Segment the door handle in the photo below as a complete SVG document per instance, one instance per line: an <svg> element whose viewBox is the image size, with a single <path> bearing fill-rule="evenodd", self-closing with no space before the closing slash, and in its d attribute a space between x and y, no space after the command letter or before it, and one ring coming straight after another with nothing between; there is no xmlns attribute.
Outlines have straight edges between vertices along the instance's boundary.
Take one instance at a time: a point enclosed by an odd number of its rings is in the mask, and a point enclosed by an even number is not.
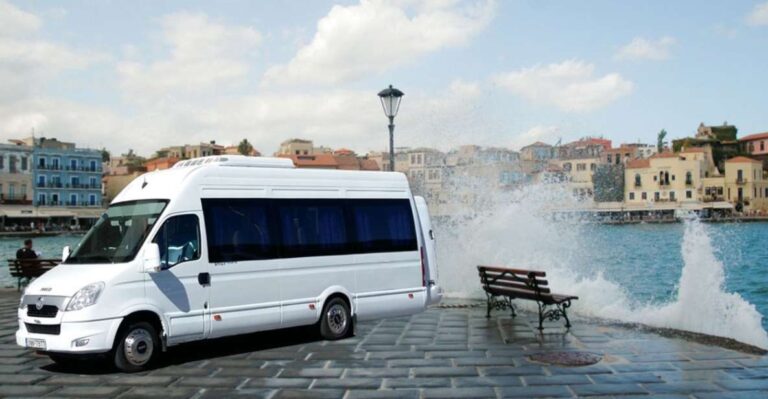
<svg viewBox="0 0 768 399"><path fill-rule="evenodd" d="M198 280L199 284L203 286L210 285L210 274L206 272L204 273L199 273L198 276Z"/></svg>

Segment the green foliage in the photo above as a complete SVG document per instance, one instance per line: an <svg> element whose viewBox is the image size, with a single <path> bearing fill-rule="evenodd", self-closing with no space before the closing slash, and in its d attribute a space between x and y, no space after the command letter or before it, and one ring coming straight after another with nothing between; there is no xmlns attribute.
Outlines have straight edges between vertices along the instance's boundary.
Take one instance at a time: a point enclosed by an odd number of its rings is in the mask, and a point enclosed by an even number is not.
<svg viewBox="0 0 768 399"><path fill-rule="evenodd" d="M110 153L106 148L102 148L101 150L101 154L102 162L109 162L111 155Z"/></svg>
<svg viewBox="0 0 768 399"><path fill-rule="evenodd" d="M253 146L249 142L248 140L244 138L238 145L237 149L239 154L246 155L250 155L253 150Z"/></svg>
<svg viewBox="0 0 768 399"><path fill-rule="evenodd" d="M663 129L658 133L657 140L657 149L659 153L663 152L665 144L665 139L667 135L667 130Z"/></svg>

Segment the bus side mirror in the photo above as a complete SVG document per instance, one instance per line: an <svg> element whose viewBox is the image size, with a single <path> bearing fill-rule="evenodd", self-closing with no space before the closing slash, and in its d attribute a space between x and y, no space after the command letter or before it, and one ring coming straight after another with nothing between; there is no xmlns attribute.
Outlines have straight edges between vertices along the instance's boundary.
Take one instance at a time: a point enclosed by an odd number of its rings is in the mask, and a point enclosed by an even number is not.
<svg viewBox="0 0 768 399"><path fill-rule="evenodd" d="M71 250L70 246L64 246L62 250L62 256L61 261L62 263L66 261L69 257L71 252Z"/></svg>
<svg viewBox="0 0 768 399"><path fill-rule="evenodd" d="M145 273L155 273L161 271L161 265L160 250L158 244L154 243L149 243L146 247L143 254L143 261L142 268Z"/></svg>

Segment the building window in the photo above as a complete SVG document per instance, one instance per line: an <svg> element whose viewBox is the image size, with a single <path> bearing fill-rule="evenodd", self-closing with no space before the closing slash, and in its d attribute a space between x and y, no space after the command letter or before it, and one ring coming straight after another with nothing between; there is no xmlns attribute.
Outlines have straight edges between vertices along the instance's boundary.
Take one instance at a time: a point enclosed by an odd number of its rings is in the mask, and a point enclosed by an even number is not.
<svg viewBox="0 0 768 399"><path fill-rule="evenodd" d="M641 176L638 172L635 176L635 185L636 187L640 187L641 185Z"/></svg>
<svg viewBox="0 0 768 399"><path fill-rule="evenodd" d="M685 184L687 185L691 185L693 184L692 179L692 173L689 171L686 172L686 177Z"/></svg>
<svg viewBox="0 0 768 399"><path fill-rule="evenodd" d="M27 186L26 184L22 184L21 187L22 198L25 199L27 198ZM2 192L2 188L0 184L0 193Z"/></svg>
<svg viewBox="0 0 768 399"><path fill-rule="evenodd" d="M742 182L743 180L743 170L739 169L738 171L737 169L737 182Z"/></svg>
<svg viewBox="0 0 768 399"><path fill-rule="evenodd" d="M646 192L642 192L641 197L642 200L647 200L647 194Z"/></svg>
<svg viewBox="0 0 768 399"><path fill-rule="evenodd" d="M607 163L612 163L612 154L607 154Z"/></svg>
<svg viewBox="0 0 768 399"><path fill-rule="evenodd" d="M4 157L1 153L0 155L0 169L1 171L4 167Z"/></svg>
<svg viewBox="0 0 768 399"><path fill-rule="evenodd" d="M671 174L671 180L674 181L676 180L674 173L672 176Z"/></svg>
<svg viewBox="0 0 768 399"><path fill-rule="evenodd" d="M90 170L92 171L96 171L97 169L97 165L95 160L91 160L90 163Z"/></svg>
<svg viewBox="0 0 768 399"><path fill-rule="evenodd" d="M764 196L767 197L768 197L768 188L765 188L765 192Z"/></svg>
<svg viewBox="0 0 768 399"><path fill-rule="evenodd" d="M37 185L39 187L45 187L46 178L45 175L40 175L38 176Z"/></svg>
<svg viewBox="0 0 768 399"><path fill-rule="evenodd" d="M46 205L46 195L43 193L39 193L38 196L38 205Z"/></svg>
<svg viewBox="0 0 768 399"><path fill-rule="evenodd" d="M72 176L71 179L71 185L73 188L77 188L80 184L80 181L78 176Z"/></svg>
<svg viewBox="0 0 768 399"><path fill-rule="evenodd" d="M634 192L630 192L629 195L629 200L634 200L635 198L635 194Z"/></svg>
<svg viewBox="0 0 768 399"><path fill-rule="evenodd" d="M591 171L595 171L596 169L596 165L595 163L591 163L590 165L590 169Z"/></svg>
<svg viewBox="0 0 768 399"><path fill-rule="evenodd" d="M70 169L73 170L77 170L77 160L73 159L71 160L70 161Z"/></svg>
<svg viewBox="0 0 768 399"><path fill-rule="evenodd" d="M654 175L653 179L655 183L657 180L658 182L658 176Z"/></svg>
<svg viewBox="0 0 768 399"><path fill-rule="evenodd" d="M38 160L38 167L44 170L46 161L44 157L40 157Z"/></svg>
<svg viewBox="0 0 768 399"><path fill-rule="evenodd" d="M96 196L92 194L90 195L89 196L89 205L91 206L95 206L96 204Z"/></svg>
<svg viewBox="0 0 768 399"><path fill-rule="evenodd" d="M90 188L97 188L96 178L94 177L90 177L89 182L90 180Z"/></svg>
<svg viewBox="0 0 768 399"><path fill-rule="evenodd" d="M59 169L60 161L60 159L58 158L53 158L52 161L52 168L56 170Z"/></svg>
<svg viewBox="0 0 768 399"><path fill-rule="evenodd" d="M691 199L692 197L692 192L691 190L687 190L686 193L686 197L687 199Z"/></svg>
<svg viewBox="0 0 768 399"><path fill-rule="evenodd" d="M655 192L654 195L654 201L659 201L660 199L660 194L659 192Z"/></svg>
<svg viewBox="0 0 768 399"><path fill-rule="evenodd" d="M59 195L56 193L55 193L51 195L51 205L58 205L59 199Z"/></svg>
<svg viewBox="0 0 768 399"><path fill-rule="evenodd" d="M670 197L670 201L676 201L676 195L675 191L671 191L669 195Z"/></svg>
<svg viewBox="0 0 768 399"><path fill-rule="evenodd" d="M70 201L69 205L72 206L77 206L77 195L75 194L71 194L70 197Z"/></svg>
<svg viewBox="0 0 768 399"><path fill-rule="evenodd" d="M760 151L764 151L765 149L765 141L761 141L760 144Z"/></svg>

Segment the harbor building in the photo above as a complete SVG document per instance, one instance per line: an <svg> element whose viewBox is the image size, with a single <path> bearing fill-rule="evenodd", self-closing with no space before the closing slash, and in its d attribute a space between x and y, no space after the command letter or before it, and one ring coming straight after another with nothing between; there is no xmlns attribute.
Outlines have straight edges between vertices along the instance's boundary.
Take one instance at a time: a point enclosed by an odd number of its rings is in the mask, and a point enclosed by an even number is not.
<svg viewBox="0 0 768 399"><path fill-rule="evenodd" d="M736 211L749 213L758 212L764 215L768 209L768 177L765 172L761 161L742 156L729 159L725 162L725 194L728 201L734 205Z"/></svg>
<svg viewBox="0 0 768 399"><path fill-rule="evenodd" d="M36 206L96 207L102 207L102 153L98 150L76 148L74 143L60 141L54 138L30 138L23 140L33 146L34 161L33 165L34 197L33 201Z"/></svg>
<svg viewBox="0 0 768 399"><path fill-rule="evenodd" d="M739 139L742 153L747 154L752 158L761 161L764 169L768 169L768 132L752 134Z"/></svg>
<svg viewBox="0 0 768 399"><path fill-rule="evenodd" d="M33 196L32 177L32 170L31 165L33 160L32 147L25 145L22 141L14 140L9 144L0 144L0 205L31 205Z"/></svg>
<svg viewBox="0 0 768 399"><path fill-rule="evenodd" d="M711 178L710 184L718 178L723 179L714 165L710 149L700 148L689 148L678 153L666 152L657 154L647 159L637 159L627 163L625 171L625 201L627 205L644 206L648 205L669 203L675 208L677 203L697 204L704 201L701 195L704 191L704 178Z"/></svg>

